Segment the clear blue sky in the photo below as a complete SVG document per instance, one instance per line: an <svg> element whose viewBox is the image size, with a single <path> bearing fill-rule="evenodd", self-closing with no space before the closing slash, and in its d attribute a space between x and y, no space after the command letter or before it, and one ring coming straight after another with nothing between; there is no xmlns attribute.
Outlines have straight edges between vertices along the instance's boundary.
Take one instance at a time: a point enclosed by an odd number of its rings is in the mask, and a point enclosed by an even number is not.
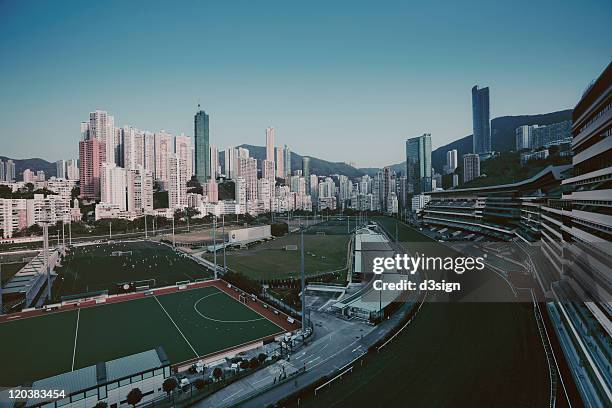
<svg viewBox="0 0 612 408"><path fill-rule="evenodd" d="M402 161L405 138L431 131L434 148L471 133L471 87L475 84L491 87L491 116L541 113L573 107L587 84L600 73L611 59L612 1L515 1L497 2L425 1L379 2L342 1L302 2L272 1L179 2L129 1L0 1L0 154L16 158L41 157L49 160L76 157L80 124L94 108L104 109L115 115L117 126L130 124L142 129L193 133L193 117L198 101L211 116L211 143L223 147L245 143L264 145L266 126L277 127L277 144L288 144L294 151L336 161L354 161L360 166L380 166Z"/></svg>

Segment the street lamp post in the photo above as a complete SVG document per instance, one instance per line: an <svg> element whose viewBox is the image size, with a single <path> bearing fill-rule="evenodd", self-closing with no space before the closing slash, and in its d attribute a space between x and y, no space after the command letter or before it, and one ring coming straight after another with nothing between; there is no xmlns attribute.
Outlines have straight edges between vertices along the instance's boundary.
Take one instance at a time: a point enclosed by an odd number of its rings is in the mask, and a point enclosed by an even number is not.
<svg viewBox="0 0 612 408"><path fill-rule="evenodd" d="M302 333L305 333L306 326L305 315L306 317L305 310L305 282L304 259L304 238L303 229L304 231L303 225L300 225L300 232L301 252L300 261L301 283L301 290L302 324Z"/></svg>

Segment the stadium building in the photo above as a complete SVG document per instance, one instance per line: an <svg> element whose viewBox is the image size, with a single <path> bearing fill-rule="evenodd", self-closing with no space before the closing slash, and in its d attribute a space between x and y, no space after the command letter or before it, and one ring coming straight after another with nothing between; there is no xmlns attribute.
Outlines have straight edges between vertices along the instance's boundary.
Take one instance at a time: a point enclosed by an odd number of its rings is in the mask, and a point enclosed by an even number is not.
<svg viewBox="0 0 612 408"><path fill-rule="evenodd" d="M552 284L552 293L554 300L548 303L548 309L580 393L587 406L604 406L612 400L612 370L610 363L612 328L610 317L612 310L612 250L612 63L585 92L573 111L572 141L573 159L573 176L562 181L571 190L557 200L549 200L547 205L542 208L542 248L548 265L560 280Z"/></svg>
<svg viewBox="0 0 612 408"><path fill-rule="evenodd" d="M540 238L538 224L540 208L546 197L561 196L561 180L566 177L572 166L565 166L550 166L528 179L515 183L493 186L430 192L431 200L422 210L424 224L440 228L447 238L462 239L483 236L490 240L510 240L516 237L528 242L533 242Z"/></svg>

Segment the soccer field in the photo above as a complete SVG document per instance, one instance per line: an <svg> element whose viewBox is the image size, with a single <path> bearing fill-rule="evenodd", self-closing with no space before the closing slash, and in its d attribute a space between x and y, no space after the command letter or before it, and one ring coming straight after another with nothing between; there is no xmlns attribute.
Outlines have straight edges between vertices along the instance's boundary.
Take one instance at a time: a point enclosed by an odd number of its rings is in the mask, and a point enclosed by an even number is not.
<svg viewBox="0 0 612 408"><path fill-rule="evenodd" d="M233 347L283 332L283 329L214 286L162 295L5 322L0 324L0 338L2 342L0 349L0 359L3 367L0 371L0 386L16 386L26 382L51 376L97 363L110 360L151 349L161 345L173 364Z"/></svg>
<svg viewBox="0 0 612 408"><path fill-rule="evenodd" d="M108 290L111 294L116 292L118 283L137 281L155 280L155 286L164 286L174 284L178 281L208 278L212 276L210 271L185 255L174 251L165 245L149 241L121 242L120 243L79 246L72 248L70 252L62 261L62 266L55 269L59 276L54 285L54 295L58 299L62 296L72 295L89 292ZM111 256L116 251L128 252L132 253L118 256Z"/></svg>
<svg viewBox="0 0 612 408"><path fill-rule="evenodd" d="M292 234L257 245L251 248L227 252L227 264L230 269L243 274L253 279L271 279L296 278L300 276L300 234ZM305 260L305 275L315 275L341 269L346 266L347 254L347 248L349 237L345 235L316 235L304 234ZM298 250L284 250L286 245L296 245ZM218 252L217 262L222 261ZM206 259L213 259L209 254Z"/></svg>

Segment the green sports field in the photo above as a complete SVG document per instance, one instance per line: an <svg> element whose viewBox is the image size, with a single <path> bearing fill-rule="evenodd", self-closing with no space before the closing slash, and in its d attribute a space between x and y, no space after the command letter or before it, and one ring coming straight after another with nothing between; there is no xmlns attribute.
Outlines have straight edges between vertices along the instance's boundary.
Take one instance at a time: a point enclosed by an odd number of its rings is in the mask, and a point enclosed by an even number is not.
<svg viewBox="0 0 612 408"><path fill-rule="evenodd" d="M230 269L254 279L280 279L300 276L300 253L299 249L300 239L300 234L292 234L254 246L250 248L227 252L227 264ZM305 273L309 276L341 269L346 267L347 255L347 247L349 239L348 235L320 235L304 234L305 260ZM286 245L297 245L298 249L288 251L284 249ZM217 253L217 262L222 262L222 257Z"/></svg>
<svg viewBox="0 0 612 408"><path fill-rule="evenodd" d="M104 290L108 290L111 294L116 292L118 283L155 279L155 286L173 285L178 281L208 278L212 276L209 270L182 254L174 251L167 246L158 243L147 241L92 245L74 247L62 261L62 266L55 269L59 276L54 285L54 294L57 299L63 296ZM131 254L116 256L110 256L117 251L127 252L131 250Z"/></svg>
<svg viewBox="0 0 612 408"><path fill-rule="evenodd" d="M3 367L0 371L0 386L13 386L86 366L154 348L161 345L172 363L177 363L232 347L284 331L283 329L215 287L211 286L159 296L152 297L11 321L0 324L0 338L2 342L0 349L0 359Z"/></svg>

